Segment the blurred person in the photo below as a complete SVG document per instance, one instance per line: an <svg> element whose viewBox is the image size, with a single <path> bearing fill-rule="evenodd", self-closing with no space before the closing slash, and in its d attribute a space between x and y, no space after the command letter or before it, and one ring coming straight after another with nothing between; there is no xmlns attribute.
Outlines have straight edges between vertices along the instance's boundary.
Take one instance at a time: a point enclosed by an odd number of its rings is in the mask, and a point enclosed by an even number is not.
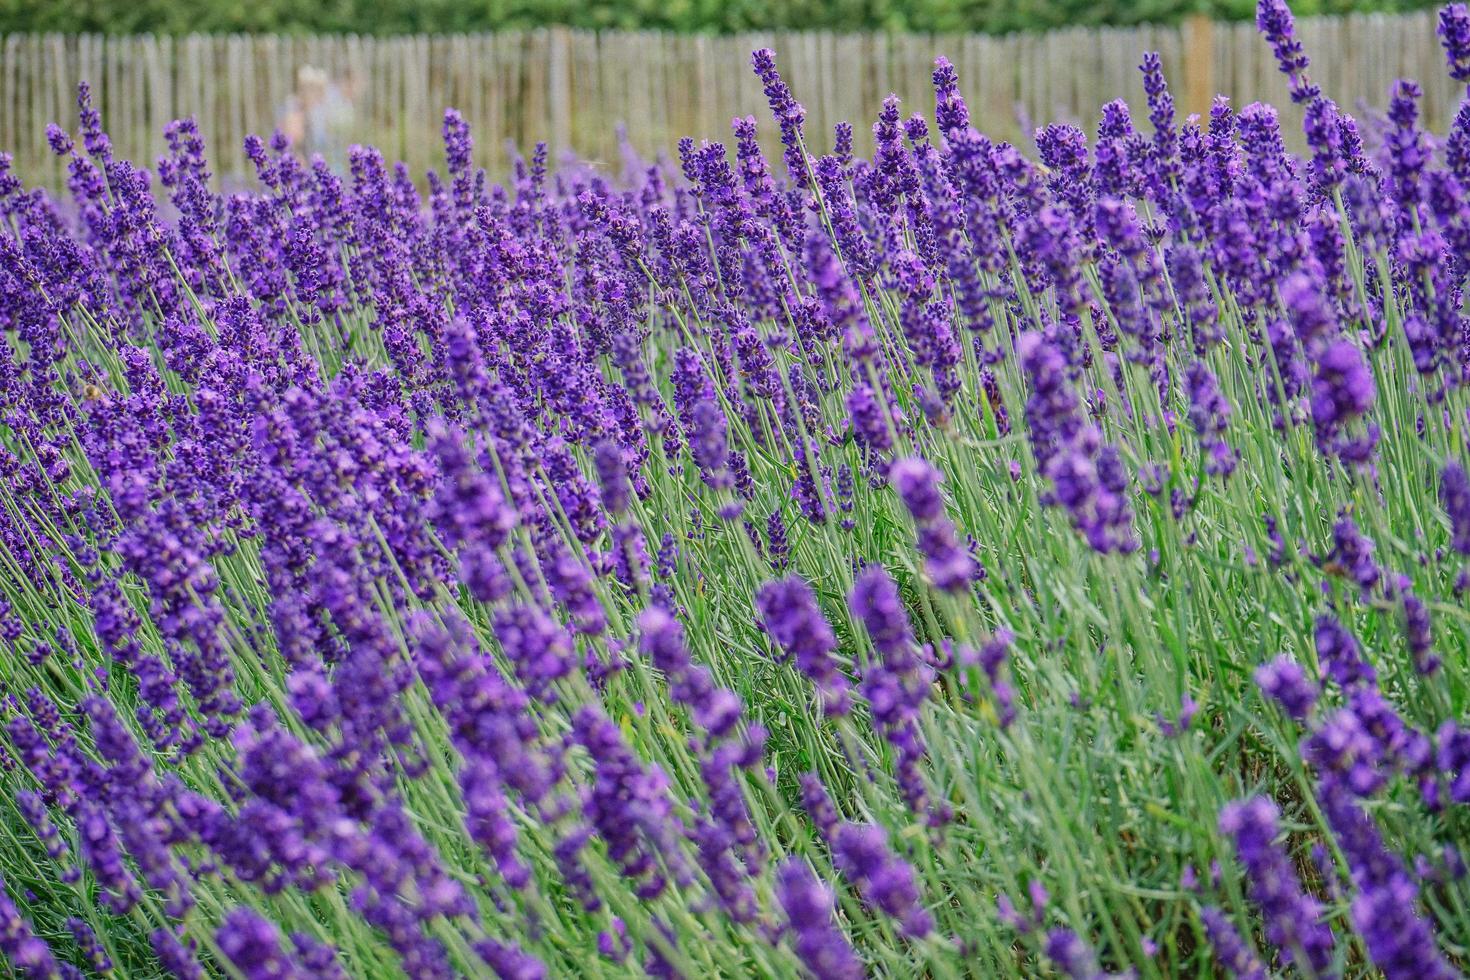
<svg viewBox="0 0 1470 980"><path fill-rule="evenodd" d="M277 125L290 141L293 149L307 160L319 154L336 170L345 166L349 132L353 116L353 97L356 86L350 77L342 84L333 81L326 71L311 65L303 65L297 72L296 90L283 105Z"/></svg>

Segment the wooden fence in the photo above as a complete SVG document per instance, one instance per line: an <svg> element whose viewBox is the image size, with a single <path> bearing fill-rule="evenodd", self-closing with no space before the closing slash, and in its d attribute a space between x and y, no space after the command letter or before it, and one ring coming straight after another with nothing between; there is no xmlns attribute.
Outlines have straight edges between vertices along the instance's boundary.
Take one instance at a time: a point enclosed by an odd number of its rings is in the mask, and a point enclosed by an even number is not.
<svg viewBox="0 0 1470 980"><path fill-rule="evenodd" d="M1102 102L1123 96L1142 118L1143 96L1137 65L1144 51L1158 50L1183 113L1205 112L1214 93L1229 94L1237 106L1264 99L1282 108L1284 128L1298 142L1300 116L1290 105L1269 48L1249 23L1223 24L1199 18L1177 26L1073 30L1009 36L764 33L721 37L555 29L475 35L374 38L351 36L105 36L11 35L0 38L0 149L14 153L16 172L34 183L56 183L62 171L45 147L44 127L53 120L75 129L75 83L90 80L118 152L150 164L163 149L162 128L172 118L194 114L205 133L216 173L228 181L243 173L242 138L274 129L303 66L314 66L352 93L344 138L373 143L420 174L442 161L439 131L444 106L457 106L472 124L481 164L504 173L507 145L547 141L554 150L620 167L617 126L626 126L630 145L642 155L671 151L679 136L727 140L732 116L755 114L768 140L773 129L748 56L755 47L773 47L784 75L806 108L809 143L828 147L833 123L852 121L863 149L882 97L896 91L910 110L933 111L930 75L935 54L954 60L977 127L998 138L1020 139L1040 122L1070 121L1091 129ZM1432 14L1364 15L1305 19L1298 24L1318 84L1354 112L1385 105L1394 79L1411 76L1423 85L1425 119L1443 131L1462 94L1444 72Z"/></svg>

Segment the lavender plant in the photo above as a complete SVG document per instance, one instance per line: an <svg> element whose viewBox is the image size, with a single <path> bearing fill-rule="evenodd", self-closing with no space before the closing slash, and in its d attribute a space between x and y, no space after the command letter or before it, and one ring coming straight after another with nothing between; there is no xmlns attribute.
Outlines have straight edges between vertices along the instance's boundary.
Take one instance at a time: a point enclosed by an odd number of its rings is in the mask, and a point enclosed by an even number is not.
<svg viewBox="0 0 1470 980"><path fill-rule="evenodd" d="M1283 0L1261 0L1258 23L1304 114L1309 156L1288 155L1275 108L1217 100L1206 119L1179 119L1156 55L1141 60L1148 127L1110 102L1095 133L1047 125L1029 152L978 132L951 63L936 61L934 121L884 100L871 161L854 158L846 124L826 154L769 50L753 55L783 151L768 161L754 116L733 121L733 144L680 142L676 163L633 161L618 178L535 150L506 186L491 185L457 112L444 119L447 169L421 185L370 147L353 148L349 174L298 159L282 137L245 142L260 186L218 194L194 123L176 122L152 172L116 157L85 85L75 134L53 125L47 139L68 165L68 196L27 190L0 159L0 949L16 976L341 977L761 976L1456 976L1470 964L1470 893L1462 851L1470 832L1470 317L1470 92L1448 135L1424 130L1412 81L1395 86L1387 119L1361 125L1322 94ZM1439 32L1453 78L1470 79L1470 11L1446 7Z"/></svg>

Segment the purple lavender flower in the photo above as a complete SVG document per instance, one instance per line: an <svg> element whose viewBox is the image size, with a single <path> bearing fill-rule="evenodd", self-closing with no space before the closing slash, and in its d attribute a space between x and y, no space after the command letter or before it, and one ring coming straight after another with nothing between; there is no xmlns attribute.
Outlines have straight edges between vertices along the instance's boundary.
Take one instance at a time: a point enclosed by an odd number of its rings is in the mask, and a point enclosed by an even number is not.
<svg viewBox="0 0 1470 980"><path fill-rule="evenodd" d="M865 231L859 218L858 202L854 200L843 171L834 156L824 156L817 160L813 168L817 185L832 228L833 242L843 265L851 276L860 282L870 279L878 270L879 260L872 242Z"/></svg>
<svg viewBox="0 0 1470 980"><path fill-rule="evenodd" d="M936 96L935 122L941 134L948 138L953 134L962 134L969 124L968 107L959 92L958 72L947 58L941 56L936 58L932 78Z"/></svg>
<svg viewBox="0 0 1470 980"><path fill-rule="evenodd" d="M1285 0L1259 0L1257 7L1257 28L1269 43L1276 58L1281 71L1290 81L1291 100L1299 104L1308 102L1317 96L1320 90L1307 79L1306 71L1310 64L1300 41L1295 35L1294 19Z"/></svg>
<svg viewBox="0 0 1470 980"><path fill-rule="evenodd" d="M777 896L785 912L796 953L805 967L819 980L856 980L867 975L863 965L841 932L833 922L833 892L822 884L800 858L789 858L777 871Z"/></svg>
<svg viewBox="0 0 1470 980"><path fill-rule="evenodd" d="M152 931L149 937L154 953L165 972L178 980L204 980L206 974L197 956L197 945L194 941L182 939L173 929L161 928Z"/></svg>
<svg viewBox="0 0 1470 980"><path fill-rule="evenodd" d="M45 848L48 857L55 862L66 857L69 849L66 841L57 827L51 820L46 804L40 794L29 790L21 790L14 795L17 808Z"/></svg>
<svg viewBox="0 0 1470 980"><path fill-rule="evenodd" d="M785 152L785 160L790 178L799 185L807 184L806 158L802 143L802 129L806 111L794 98L776 69L774 52L764 48L752 53L752 67L762 83L771 111L777 122Z"/></svg>
<svg viewBox="0 0 1470 980"><path fill-rule="evenodd" d="M1017 353L1032 390L1025 409L1033 454L1042 473L1051 479L1056 492L1047 499L1066 508L1073 523L1095 549L1103 553L1132 551L1138 546L1132 527L1132 511L1127 498L1128 481L1117 449L1102 444L1098 428L1084 421L1078 411L1080 404L1066 377L1066 361L1059 349L1038 333L1026 333L1017 340Z"/></svg>
<svg viewBox="0 0 1470 980"><path fill-rule="evenodd" d="M533 956L527 953L514 943L503 943L488 937L474 944L475 953L488 965L500 980L545 980L547 973L545 966Z"/></svg>
<svg viewBox="0 0 1470 980"><path fill-rule="evenodd" d="M1348 171L1349 155L1343 140L1345 119L1334 102L1324 96L1316 95L1307 104L1303 125L1307 142L1313 153L1313 171L1319 186L1326 192L1341 184Z"/></svg>
<svg viewBox="0 0 1470 980"><path fill-rule="evenodd" d="M762 869L765 855L737 777L739 770L752 768L760 761L765 739L764 730L754 726L745 741L728 741L708 751L699 762L700 774L709 798L707 814L700 815L685 835L695 844L698 860L723 910L736 922L747 923L754 921L758 911L753 879Z"/></svg>
<svg viewBox="0 0 1470 980"><path fill-rule="evenodd" d="M925 572L932 583L940 589L953 592L963 591L978 576L978 566L967 549L963 548L956 539L954 526L945 515L943 501L939 491L940 473L921 457L909 457L895 462L890 469L889 478L918 525L918 544L925 557Z"/></svg>
<svg viewBox="0 0 1470 980"><path fill-rule="evenodd" d="M1069 511L1072 523L1099 553L1127 553L1137 549L1138 541L1132 525L1133 513L1127 497L1128 479L1120 455L1115 447L1098 444L1098 431L1089 425L1067 451L1052 460L1046 469L1055 489L1054 499Z"/></svg>
<svg viewBox="0 0 1470 980"><path fill-rule="evenodd" d="M974 660L983 670L989 683L998 721L1002 729L1008 728L1016 719L1015 692L1007 678L1006 664L1011 652L1014 635L1007 629L1001 629L982 644L974 654Z"/></svg>
<svg viewBox="0 0 1470 980"><path fill-rule="evenodd" d="M1461 84L1470 83L1470 9L1463 3L1452 3L1444 6L1439 12L1437 32L1446 56L1450 77Z"/></svg>
<svg viewBox="0 0 1470 980"><path fill-rule="evenodd" d="M1329 615L1320 615L1314 623L1314 641L1318 660L1323 677L1332 679L1345 688L1361 683L1372 684L1376 679L1376 672L1364 657L1355 637L1335 618Z"/></svg>
<svg viewBox="0 0 1470 980"><path fill-rule="evenodd" d="M75 940L79 952L90 967L99 974L108 974L113 968L112 960L105 947L90 924L84 920L73 916L68 918L66 923L67 929Z"/></svg>
<svg viewBox="0 0 1470 980"><path fill-rule="evenodd" d="M1002 922L1020 934L1027 934L1040 927L1044 922L1050 897L1042 881L1034 877L1028 884L1028 892L1031 906L1030 911L1024 913L1018 909L1008 894L1003 892L997 895L997 915Z"/></svg>
<svg viewBox="0 0 1470 980"><path fill-rule="evenodd" d="M859 575L848 601L853 616L864 624L878 654L877 662L870 664L862 675L861 690L867 700L875 723L896 753L895 774L904 797L915 812L925 812L928 795L919 765L927 752L918 725L919 710L927 699L934 671L921 660L896 584L884 569L874 565Z"/></svg>
<svg viewBox="0 0 1470 980"><path fill-rule="evenodd" d="M1217 379L1203 362L1194 362L1186 370L1186 382L1190 400L1189 419L1196 432L1200 436L1202 449L1207 453L1206 470L1213 475L1227 476L1235 469L1236 455L1223 438L1231 412L1231 406L1219 388Z"/></svg>
<svg viewBox="0 0 1470 980"><path fill-rule="evenodd" d="M1182 696L1178 715L1173 718L1166 717L1161 713L1155 713L1155 720L1161 734L1168 738L1177 738L1189 731L1200 705L1187 693Z"/></svg>
<svg viewBox="0 0 1470 980"><path fill-rule="evenodd" d="M1175 124L1175 107L1164 77L1160 55L1156 52L1146 52L1139 70L1144 74L1144 86L1150 111L1150 120L1154 128L1152 151L1147 159L1153 182L1150 190L1157 198L1166 195L1165 184L1178 170L1178 134Z"/></svg>
<svg viewBox="0 0 1470 980"><path fill-rule="evenodd" d="M594 451L594 460L603 504L610 515L621 515L629 506L629 480L622 449L617 443L609 439L604 439L597 444Z"/></svg>
<svg viewBox="0 0 1470 980"><path fill-rule="evenodd" d="M1060 972L1072 980L1103 980L1105 975L1098 963L1096 953L1088 943L1070 929L1058 927L1049 931L1046 938L1045 949L1046 954Z"/></svg>
<svg viewBox="0 0 1470 980"><path fill-rule="evenodd" d="M802 773L799 778L802 807L821 837L830 844L834 838L839 826L840 817L821 779L814 773Z"/></svg>
<svg viewBox="0 0 1470 980"><path fill-rule="evenodd" d="M711 738L721 739L731 732L740 719L742 705L739 697L729 690L715 685L708 669L693 663L687 648L682 624L657 606L645 610L639 617L640 649L669 680L671 698L691 710L697 725Z"/></svg>
<svg viewBox="0 0 1470 980"><path fill-rule="evenodd" d="M1441 726L1436 736L1437 748L1435 762L1441 778L1447 781L1450 799L1458 804L1470 803L1470 728L1458 726L1454 721L1447 720Z"/></svg>
<svg viewBox="0 0 1470 980"><path fill-rule="evenodd" d="M45 941L35 935L29 922L14 904L6 892L6 882L0 878L0 952L4 955L5 961L23 976L38 978L48 978L60 976L60 968Z"/></svg>
<svg viewBox="0 0 1470 980"><path fill-rule="evenodd" d="M1418 889L1401 861L1388 850L1375 823L1338 781L1329 779L1320 784L1318 795L1328 822L1348 862L1357 894L1350 907L1353 925L1363 937L1375 965L1393 980L1416 978L1450 978L1457 975L1437 947L1431 927L1418 911Z"/></svg>
<svg viewBox="0 0 1470 980"><path fill-rule="evenodd" d="M518 677L532 697L543 700L555 700L550 686L573 671L575 656L572 638L564 627L536 606L516 605L496 612L494 620L495 635Z"/></svg>
<svg viewBox="0 0 1470 980"><path fill-rule="evenodd" d="M1446 465L1441 473L1440 492L1440 501L1449 519L1452 533L1451 548L1463 555L1470 556L1470 478L1463 467L1455 461Z"/></svg>
<svg viewBox="0 0 1470 980"><path fill-rule="evenodd" d="M1341 427L1367 412L1374 404L1376 393L1373 377L1356 346L1345 340L1338 340L1329 344L1317 358L1316 373L1312 383L1311 405L1313 422L1317 431L1319 443L1326 447L1335 446Z"/></svg>
<svg viewBox="0 0 1470 980"><path fill-rule="evenodd" d="M678 880L688 874L675 841L666 775L657 768L645 768L624 742L615 725L593 707L580 708L574 719L574 737L586 750L594 766L594 778L583 803L583 812L606 844L609 856L643 899L652 899L665 891L671 873Z"/></svg>
<svg viewBox="0 0 1470 980"><path fill-rule="evenodd" d="M337 953L331 945L317 940L303 933L297 932L290 936L296 961L307 975L322 980L347 980L347 975L337 960Z"/></svg>
<svg viewBox="0 0 1470 980"><path fill-rule="evenodd" d="M892 447L887 410L879 401L873 389L865 383L857 382L846 396L846 407L852 422L853 431L860 444L870 452L880 454L887 452Z"/></svg>
<svg viewBox="0 0 1470 980"><path fill-rule="evenodd" d="M824 712L830 716L841 716L850 712L850 687L833 656L837 648L837 641L819 608L809 585L795 576L763 584L757 594L756 603L764 629L787 656L793 658L798 669L816 686Z"/></svg>
<svg viewBox="0 0 1470 980"><path fill-rule="evenodd" d="M925 460L918 457L910 457L895 461L889 471L889 479L915 520L921 523L930 523L944 518L944 503L939 491L940 474Z"/></svg>
<svg viewBox="0 0 1470 980"><path fill-rule="evenodd" d="M124 914L133 908L142 897L142 892L124 860L121 846L102 809L94 804L82 804L77 815L77 823L80 840L80 852L90 871L104 890L102 904L117 914Z"/></svg>
<svg viewBox="0 0 1470 980"><path fill-rule="evenodd" d="M880 827L846 822L838 828L832 841L833 859L839 870L856 885L866 900L900 924L905 935L917 939L928 935L933 930L933 918L920 904L920 893L913 868L890 849L886 833Z"/></svg>
<svg viewBox="0 0 1470 980"><path fill-rule="evenodd" d="M1260 907L1269 941L1305 973L1323 975L1331 966L1334 941L1330 928L1321 921L1323 910L1320 904L1304 892L1289 858L1275 843L1278 811L1273 803L1263 797L1254 797L1248 800L1229 804L1220 812L1219 831L1234 840L1238 858L1245 867L1251 887L1251 898Z"/></svg>
<svg viewBox="0 0 1470 980"><path fill-rule="evenodd" d="M1437 672L1442 663L1441 658L1433 653L1433 632L1429 609L1423 601L1406 588L1402 588L1400 601L1406 644L1414 661L1416 670L1422 675L1428 676Z"/></svg>
<svg viewBox="0 0 1470 980"><path fill-rule="evenodd" d="M766 550L769 563L774 571L779 572L785 571L789 564L790 544L786 523L782 513L779 509L773 511L767 519L766 534Z"/></svg>
<svg viewBox="0 0 1470 980"><path fill-rule="evenodd" d="M1333 526L1333 549L1326 557L1324 563L1328 570L1345 575L1360 587L1365 595L1381 582L1384 575L1374 558L1375 545L1372 540L1363 535L1349 515L1343 513Z"/></svg>
<svg viewBox="0 0 1470 980"><path fill-rule="evenodd" d="M216 935L218 945L238 972L248 980L283 980L297 975L297 970L281 947L281 937L275 925L251 909L241 907L233 910L225 918Z"/></svg>
<svg viewBox="0 0 1470 980"><path fill-rule="evenodd" d="M1201 919L1214 950L1216 958L1222 967L1238 980L1268 980L1265 968L1234 926L1221 910L1212 906L1201 909Z"/></svg>
<svg viewBox="0 0 1470 980"><path fill-rule="evenodd" d="M1396 772L1404 772L1418 777L1431 805L1435 804L1432 782L1433 746L1429 738L1402 719L1376 686L1364 683L1349 691L1346 705L1327 716L1301 745L1301 754L1323 778L1357 796L1368 797L1382 789Z"/></svg>
<svg viewBox="0 0 1470 980"><path fill-rule="evenodd" d="M1275 700L1290 717L1298 721L1305 721L1317 701L1318 691L1300 665L1283 653L1273 660L1257 668L1253 676L1262 693Z"/></svg>

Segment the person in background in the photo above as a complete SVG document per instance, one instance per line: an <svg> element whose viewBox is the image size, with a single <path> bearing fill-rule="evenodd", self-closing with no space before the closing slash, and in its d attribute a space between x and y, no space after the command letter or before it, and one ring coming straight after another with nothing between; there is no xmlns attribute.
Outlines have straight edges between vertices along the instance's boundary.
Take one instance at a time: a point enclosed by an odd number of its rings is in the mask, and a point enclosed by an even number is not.
<svg viewBox="0 0 1470 980"><path fill-rule="evenodd" d="M298 70L296 89L283 106L277 126L289 139L294 150L307 160L319 154L336 170L345 165L353 112L352 84L338 84L323 70L311 65L304 65Z"/></svg>

